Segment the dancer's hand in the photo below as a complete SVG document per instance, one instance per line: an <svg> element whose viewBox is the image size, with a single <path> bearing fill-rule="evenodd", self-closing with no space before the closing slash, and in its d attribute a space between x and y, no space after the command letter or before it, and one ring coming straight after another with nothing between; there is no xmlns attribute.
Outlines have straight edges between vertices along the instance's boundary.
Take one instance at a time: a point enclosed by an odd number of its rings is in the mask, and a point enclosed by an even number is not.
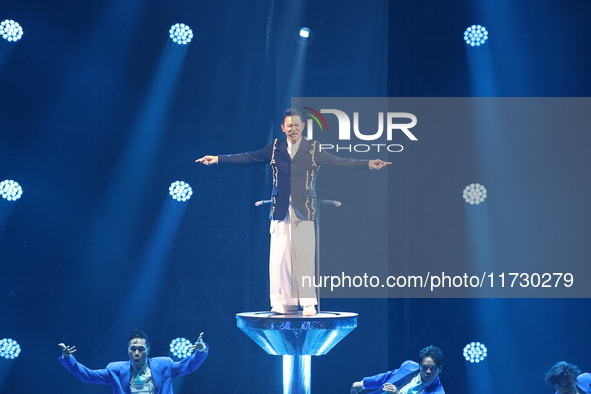
<svg viewBox="0 0 591 394"><path fill-rule="evenodd" d="M352 384L351 391L350 389L351 394L354 394L363 391L363 382L361 381L357 381Z"/></svg>
<svg viewBox="0 0 591 394"><path fill-rule="evenodd" d="M204 342L202 338L204 333L202 332L201 332L196 342L191 346L192 351L206 352L208 351L207 346Z"/></svg>
<svg viewBox="0 0 591 394"><path fill-rule="evenodd" d="M382 391L387 392L398 393L397 387L391 383L387 383L383 385L382 390Z"/></svg>
<svg viewBox="0 0 591 394"><path fill-rule="evenodd" d="M66 358L78 350L74 347L76 346L67 346L63 343L59 343L58 345L62 350L62 357L64 358Z"/></svg>

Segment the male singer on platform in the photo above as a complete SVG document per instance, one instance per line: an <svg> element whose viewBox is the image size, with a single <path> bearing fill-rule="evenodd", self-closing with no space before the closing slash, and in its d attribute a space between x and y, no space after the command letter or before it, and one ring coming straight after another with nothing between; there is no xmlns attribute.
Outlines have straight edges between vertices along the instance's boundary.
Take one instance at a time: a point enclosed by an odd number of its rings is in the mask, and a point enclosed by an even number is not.
<svg viewBox="0 0 591 394"><path fill-rule="evenodd" d="M215 156L207 155L195 161L205 165L218 164L268 163L272 168L271 219L270 231L271 237L269 270L270 280L270 300L273 313L284 314L296 311L299 304L303 309L302 315L311 316L316 314L317 301L314 288L301 286L302 276L315 277L315 231L314 222L317 213L316 176L321 165L328 165L379 170L391 163L380 160L359 160L337 157L321 150L318 142L301 138L305 125L301 113L294 109L288 109L283 113L281 128L286 136L285 140L276 139L269 145L261 150L239 154Z"/></svg>
<svg viewBox="0 0 591 394"><path fill-rule="evenodd" d="M170 357L161 357L149 358L150 342L146 334L139 330L132 330L129 337L128 347L129 361L110 362L105 369L92 370L79 363L72 354L76 351L76 347L59 344L63 354L57 360L77 378L86 383L102 384L111 386L114 394L150 393L157 394L173 394L172 379L196 371L208 355L208 347L203 341L201 333L198 339L192 347L193 354L179 362L174 362Z"/></svg>

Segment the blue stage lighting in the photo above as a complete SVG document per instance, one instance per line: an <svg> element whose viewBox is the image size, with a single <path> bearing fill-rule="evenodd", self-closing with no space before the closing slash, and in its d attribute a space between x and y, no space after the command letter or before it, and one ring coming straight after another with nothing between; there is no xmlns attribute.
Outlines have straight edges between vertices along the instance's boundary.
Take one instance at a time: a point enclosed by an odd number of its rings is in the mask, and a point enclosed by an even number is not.
<svg viewBox="0 0 591 394"><path fill-rule="evenodd" d="M169 31L171 39L176 43L180 45L186 45L192 40L193 36L193 32L191 28L183 23L177 23L171 27Z"/></svg>
<svg viewBox="0 0 591 394"><path fill-rule="evenodd" d="M473 47L475 46L479 46L483 44L487 41L488 37L488 33L487 29L483 26L479 25L472 25L465 30L464 35L464 39L467 44Z"/></svg>
<svg viewBox="0 0 591 394"><path fill-rule="evenodd" d="M184 202L190 199L193 193L191 186L187 183L183 181L174 181L169 188L169 192L173 199L178 200L176 201Z"/></svg>
<svg viewBox="0 0 591 394"><path fill-rule="evenodd" d="M483 203L487 197L487 191L484 186L477 183L473 183L465 187L463 193L463 197L466 202L472 205Z"/></svg>
<svg viewBox="0 0 591 394"><path fill-rule="evenodd" d="M309 28L305 27L302 27L299 32L299 36L303 38L309 38L311 33L311 30Z"/></svg>
<svg viewBox="0 0 591 394"><path fill-rule="evenodd" d="M5 180L0 183L0 196L5 199L9 201L14 201L20 198L22 194L22 187L16 182L12 180Z"/></svg>
<svg viewBox="0 0 591 394"><path fill-rule="evenodd" d="M188 339L184 338L176 338L171 341L170 346L170 352L176 357L180 359L186 358L190 356L192 352L191 348L192 344Z"/></svg>
<svg viewBox="0 0 591 394"><path fill-rule="evenodd" d="M21 349L19 345L15 340L7 338L3 338L0 342L0 357L7 359L13 359L19 356Z"/></svg>
<svg viewBox="0 0 591 394"><path fill-rule="evenodd" d="M23 29L15 20L6 20L0 22L0 36L6 40L10 42L15 42L21 39L23 35Z"/></svg>
<svg viewBox="0 0 591 394"><path fill-rule="evenodd" d="M485 345L479 342L472 342L466 345L463 350L463 354L465 359L471 363L478 363L484 360L487 356L487 349Z"/></svg>

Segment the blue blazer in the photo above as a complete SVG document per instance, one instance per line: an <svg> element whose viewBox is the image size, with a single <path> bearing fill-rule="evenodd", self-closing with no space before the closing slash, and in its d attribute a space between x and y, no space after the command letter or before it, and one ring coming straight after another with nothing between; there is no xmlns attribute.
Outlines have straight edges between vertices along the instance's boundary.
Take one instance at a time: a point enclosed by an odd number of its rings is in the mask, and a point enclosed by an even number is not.
<svg viewBox="0 0 591 394"><path fill-rule="evenodd" d="M415 374L419 372L419 364L413 361L408 360L401 365L399 369L380 374L375 375L371 377L367 377L363 379L363 384L366 389L377 389L380 393L382 386L386 383L391 383L395 385L399 388L401 384L412 378ZM432 383L425 388L424 393L445 394L445 393L438 376Z"/></svg>
<svg viewBox="0 0 591 394"><path fill-rule="evenodd" d="M105 369L92 370L77 362L74 356L71 355L65 358L61 356L58 358L59 362L77 378L86 383L102 384L111 386L114 394L130 394L130 384L132 373L132 366L131 361L110 362ZM152 376L156 394L173 394L172 378L188 374L198 369L207 356L209 352L197 352L189 357L179 362L174 362L170 357L162 357L148 358L148 361Z"/></svg>

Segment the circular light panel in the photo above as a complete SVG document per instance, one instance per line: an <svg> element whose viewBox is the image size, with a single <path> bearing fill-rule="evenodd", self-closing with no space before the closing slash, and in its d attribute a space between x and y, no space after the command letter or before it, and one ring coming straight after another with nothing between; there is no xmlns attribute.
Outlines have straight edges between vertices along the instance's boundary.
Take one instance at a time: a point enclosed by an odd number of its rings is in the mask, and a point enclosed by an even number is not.
<svg viewBox="0 0 591 394"><path fill-rule="evenodd" d="M487 29L483 26L479 25L472 25L465 30L464 35L464 39L467 45L469 45L473 47L483 45L488 39L488 33Z"/></svg>
<svg viewBox="0 0 591 394"><path fill-rule="evenodd" d="M192 344L188 339L179 337L172 340L170 344L170 352L176 357L180 359L186 358L190 356L192 352L191 348Z"/></svg>
<svg viewBox="0 0 591 394"><path fill-rule="evenodd" d="M170 27L169 34L171 39L176 43L180 45L185 45L189 43L192 39L194 35L192 29L187 25L183 23L177 23Z"/></svg>
<svg viewBox="0 0 591 394"><path fill-rule="evenodd" d="M486 188L482 185L478 183L473 183L467 186L466 186L463 192L463 197L466 202L472 205L477 205L484 202L487 197L487 192Z"/></svg>

